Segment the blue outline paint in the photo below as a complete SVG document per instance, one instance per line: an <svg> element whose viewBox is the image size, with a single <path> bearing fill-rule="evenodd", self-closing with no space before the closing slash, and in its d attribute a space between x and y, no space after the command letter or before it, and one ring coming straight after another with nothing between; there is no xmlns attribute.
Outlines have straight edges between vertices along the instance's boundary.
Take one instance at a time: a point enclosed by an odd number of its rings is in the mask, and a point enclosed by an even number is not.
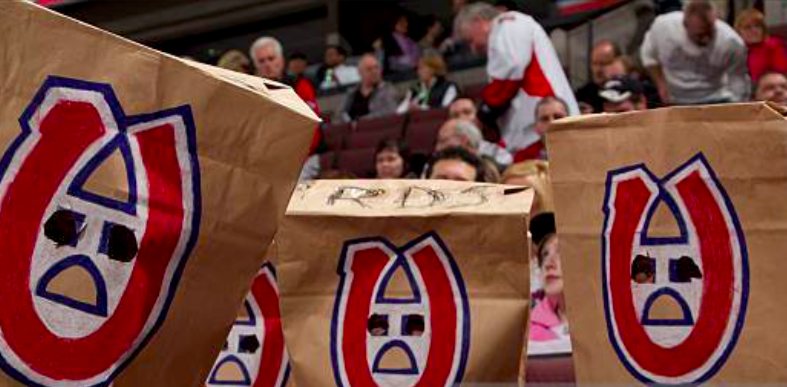
<svg viewBox="0 0 787 387"><path fill-rule="evenodd" d="M196 148L196 127L190 106L186 105L149 114L130 116L126 116L111 85L55 76L48 76L34 96L30 103L19 118L20 132L0 159L0 180L5 177L9 166L19 148L32 132L29 122L45 99L49 89L60 87L97 92L101 94L109 107L119 131L123 133L130 126L166 117L179 116L183 121L187 139L187 147L191 171L193 204L191 225L187 225L183 232L189 234L182 256L177 258L179 262L173 273L171 283L161 285L168 290L160 312L149 332L143 337L136 349L129 353L126 359L117 363L117 367L103 380L86 387L107 387L136 357L145 347L162 325L172 303L179 282L189 257L198 239L201 217L201 183L199 163ZM20 383L33 387L52 387L31 380L15 368L0 353L0 368Z"/></svg>
<svg viewBox="0 0 787 387"><path fill-rule="evenodd" d="M380 304L392 304L396 305L411 304L422 304L422 299L420 291L416 285L415 279L411 269L408 263L402 256L399 256L389 270L385 273L378 289L379 289L375 299L375 303ZM387 298L385 295L389 282L395 273L400 268L404 271L410 288L412 292L412 298Z"/></svg>
<svg viewBox="0 0 787 387"><path fill-rule="evenodd" d="M256 317L248 301L244 299L243 307L245 308L249 317L247 320L240 320L236 319L233 325L238 326L255 326L257 321Z"/></svg>
<svg viewBox="0 0 787 387"><path fill-rule="evenodd" d="M462 336L459 362L455 378L449 385L457 385L461 384L467 365L471 336L471 320L468 297L463 278L453 255L446 245L435 231L430 231L399 248L383 237L373 237L361 238L347 241L343 244L337 268L337 274L340 278L336 293L331 323L331 361L335 382L338 387L352 387L345 386L341 379L341 374L338 363L337 343L339 311L347 274L344 270L349 250L354 245L371 242L379 243L384 245L399 257L404 257L404 253L418 244L431 238L445 253L451 270L447 275L452 275L457 286L463 314Z"/></svg>
<svg viewBox="0 0 787 387"><path fill-rule="evenodd" d="M107 286L99 270L87 255L72 255L60 261L48 269L40 279L36 287L35 294L40 297L51 301L95 316L104 317L108 317L108 303ZM80 301L64 295L50 292L48 288L52 280L66 270L75 266L82 267L90 276L93 282L96 293L96 301L95 305Z"/></svg>
<svg viewBox="0 0 787 387"><path fill-rule="evenodd" d="M137 183L133 158L125 126L118 135L117 135L91 158L77 174L69 186L67 192L70 195L101 206L114 209L123 212L132 216L136 216L137 193ZM109 197L93 193L84 189L84 185L90 177L116 150L120 151L124 162L128 184L128 201L122 201Z"/></svg>
<svg viewBox="0 0 787 387"><path fill-rule="evenodd" d="M246 367L240 359L234 355L229 355L216 364L207 382L213 385L236 386L252 386L252 380ZM223 365L231 362L237 365L243 375L244 380L240 381L221 381L216 379L217 373Z"/></svg>
<svg viewBox="0 0 787 387"><path fill-rule="evenodd" d="M618 169L608 172L605 187L605 195L602 210L604 214L603 232L601 236L601 266L603 299L607 330L610 341L618 357L631 375L644 384L669 385L654 381L639 373L627 359L615 338L609 302L609 292L607 288L608 279L605 268L608 257L606 255L606 233L609 227L611 207L610 199L612 183L616 176L636 170L640 170L650 176L652 181L657 184L661 192L666 192L662 187L667 182L697 162L701 163L724 201L724 208L732 220L732 226L738 239L741 252L741 294L740 309L733 333L727 346L723 351L722 354L708 370L696 380L687 384L699 384L708 380L716 374L724 364L736 345L745 322L749 292L749 280L748 249L741 224L730 198L726 191L702 152L698 153L660 180L643 164L639 164Z"/></svg>
<svg viewBox="0 0 787 387"><path fill-rule="evenodd" d="M640 321L643 326L689 326L694 325L694 319L688 304L685 300L678 292L671 288L664 287L652 293L647 299L645 303ZM672 298L680 306L683 316L681 319L652 319L649 317L653 305L657 299L662 296Z"/></svg>
<svg viewBox="0 0 787 387"><path fill-rule="evenodd" d="M395 375L418 375L419 373L418 366L414 355L408 344L401 340L394 340L386 343L380 348L373 362L372 373ZM380 363L385 355L394 348L398 348L403 350L407 356L410 364L410 368L404 368L390 369L380 368Z"/></svg>

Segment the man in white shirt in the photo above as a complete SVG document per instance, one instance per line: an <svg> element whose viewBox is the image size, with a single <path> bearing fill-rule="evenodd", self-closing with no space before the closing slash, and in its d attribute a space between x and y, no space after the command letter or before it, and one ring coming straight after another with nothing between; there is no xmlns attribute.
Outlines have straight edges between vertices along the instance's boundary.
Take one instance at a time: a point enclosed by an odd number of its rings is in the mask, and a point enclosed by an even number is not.
<svg viewBox="0 0 787 387"><path fill-rule="evenodd" d="M642 63L650 72L659 92L662 101L666 104L698 104L747 101L750 91L750 82L747 65L747 52L744 42L729 25L717 19L715 8L709 0L691 0L685 7L683 12L677 11L657 17L646 35L641 49Z"/></svg>
<svg viewBox="0 0 787 387"><path fill-rule="evenodd" d="M487 50L488 56L487 72L491 81L482 94L485 106L481 110L489 117L497 116L497 122L501 136L509 150L514 151L525 148L539 140L539 136L532 129L534 108L540 99L549 96L556 96L566 101L571 115L577 115L579 111L574 95L550 39L542 27L530 16L514 11L502 13L487 3L478 2L465 6L457 17L456 25L461 37L469 42L475 51Z"/></svg>

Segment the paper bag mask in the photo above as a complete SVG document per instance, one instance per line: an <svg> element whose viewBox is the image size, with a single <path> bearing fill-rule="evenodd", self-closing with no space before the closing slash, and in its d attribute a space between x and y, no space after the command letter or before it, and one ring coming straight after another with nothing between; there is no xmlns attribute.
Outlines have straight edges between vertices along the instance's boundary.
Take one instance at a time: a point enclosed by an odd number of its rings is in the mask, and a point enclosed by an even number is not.
<svg viewBox="0 0 787 387"><path fill-rule="evenodd" d="M528 251L526 243L526 216L532 201L532 191L523 188L440 181L321 181L297 188L281 230L277 236L279 280L284 330L293 369L294 382L300 387L335 386L448 386L468 382L516 382L528 308Z"/></svg>
<svg viewBox="0 0 787 387"><path fill-rule="evenodd" d="M787 201L787 121L764 103L669 109L562 121L549 130L548 145L566 287L566 299L579 384L630 384L636 381L663 385L714 384L778 384L787 382L787 341L775 333L783 331L784 313L777 306L787 294L787 283L780 275L787 267L782 255L787 247Z"/></svg>
<svg viewBox="0 0 787 387"><path fill-rule="evenodd" d="M315 117L290 89L270 89L264 81L173 58L25 2L3 1L0 8L0 247L0 386L201 386L241 302L282 217L311 138Z"/></svg>
<svg viewBox="0 0 787 387"><path fill-rule="evenodd" d="M254 280L251 290L244 301L225 344L207 380L206 387L222 386L281 387L287 385L290 368L281 325L279 306L279 297L276 279L276 273L272 263L266 262Z"/></svg>

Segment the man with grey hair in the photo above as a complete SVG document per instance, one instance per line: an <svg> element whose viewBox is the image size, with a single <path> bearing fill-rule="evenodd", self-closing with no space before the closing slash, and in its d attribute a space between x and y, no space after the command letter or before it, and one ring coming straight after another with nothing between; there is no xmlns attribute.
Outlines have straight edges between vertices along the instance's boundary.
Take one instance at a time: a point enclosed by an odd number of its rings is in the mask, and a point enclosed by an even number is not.
<svg viewBox="0 0 787 387"><path fill-rule="evenodd" d="M666 104L698 104L747 101L750 90L750 80L748 74L746 45L732 27L717 18L715 7L709 0L690 0L682 11L671 12L657 17L645 37L641 50L642 63L650 72L662 101Z"/></svg>
<svg viewBox="0 0 787 387"><path fill-rule="evenodd" d="M492 179L484 181L493 181L495 177L499 177L499 170L513 162L510 154L503 149L493 144L484 141L481 131L473 122L461 119L449 119L440 128L434 151L439 152L449 148L463 148L480 157L484 163L486 176Z"/></svg>
<svg viewBox="0 0 787 387"><path fill-rule="evenodd" d="M395 87L383 80L381 64L374 54L368 53L362 56L358 64L358 69L360 77L360 83L346 93L340 109L335 114L334 119L338 122L346 122L355 121L363 117L368 118L376 117L395 113L399 102L399 96Z"/></svg>
<svg viewBox="0 0 787 387"><path fill-rule="evenodd" d="M282 44L275 38L268 36L264 36L255 40L249 51L256 70L256 74L261 77L280 82L292 87L296 94L310 106L319 115L319 107L317 101L316 90L310 81L301 75L300 77L288 76L285 72L285 62Z"/></svg>
<svg viewBox="0 0 787 387"><path fill-rule="evenodd" d="M486 51L488 56L487 71L490 81L482 93L483 102L480 117L485 124L499 127L501 137L510 151L522 150L540 139L533 130L533 111L540 98L557 96L566 101L573 116L579 112L573 92L549 37L544 30L532 17L516 11L501 12L488 3L477 2L464 7L455 20L455 31L477 51Z"/></svg>

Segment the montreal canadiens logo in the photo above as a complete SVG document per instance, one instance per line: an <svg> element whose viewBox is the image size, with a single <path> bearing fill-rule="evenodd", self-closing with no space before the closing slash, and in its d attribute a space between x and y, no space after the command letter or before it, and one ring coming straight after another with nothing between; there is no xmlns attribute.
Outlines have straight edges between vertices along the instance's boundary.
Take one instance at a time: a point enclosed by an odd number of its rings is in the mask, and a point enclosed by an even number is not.
<svg viewBox="0 0 787 387"><path fill-rule="evenodd" d="M747 253L744 235L732 203L708 162L701 153L662 179L657 178L643 164L611 172L607 180L607 193L604 209L606 216L603 240L603 284L606 318L611 341L625 367L642 382L666 385L684 385L704 382L718 372L732 351L743 327L749 287ZM679 235L651 236L651 222L658 206L664 206L675 220Z"/></svg>
<svg viewBox="0 0 787 387"><path fill-rule="evenodd" d="M110 85L53 77L48 78L19 120L22 130L0 160L0 309L0 366L20 382L35 387L106 386L142 348L164 319L186 260L198 236L200 198L194 124L188 106L142 116L126 117ZM125 188L107 184L108 176L125 176Z"/></svg>
<svg viewBox="0 0 787 387"><path fill-rule="evenodd" d="M206 386L280 387L286 385L289 372L289 358L285 347L279 308L279 297L274 268L270 263L266 263L255 278L250 293L246 298L224 346L210 374Z"/></svg>
<svg viewBox="0 0 787 387"><path fill-rule="evenodd" d="M470 316L467 296L461 274L448 248L435 233L429 233L399 248L382 238L375 238L351 241L345 244L338 269L341 279L335 303L332 325L331 354L337 385L342 387L381 386L390 387L431 386L454 386L462 381L470 344Z"/></svg>

